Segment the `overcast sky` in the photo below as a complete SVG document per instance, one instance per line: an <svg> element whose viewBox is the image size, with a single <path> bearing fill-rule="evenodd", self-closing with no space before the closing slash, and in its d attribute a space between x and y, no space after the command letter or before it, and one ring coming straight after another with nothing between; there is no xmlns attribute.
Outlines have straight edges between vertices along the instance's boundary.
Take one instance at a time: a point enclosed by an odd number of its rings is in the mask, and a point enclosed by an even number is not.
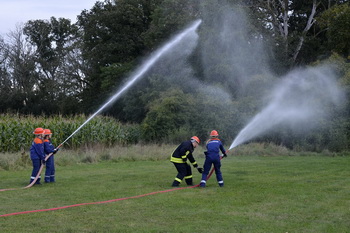
<svg viewBox="0 0 350 233"><path fill-rule="evenodd" d="M76 22L76 17L85 9L90 10L93 6L97 0L0 0L0 35L3 36L11 31L15 30L17 24L25 23L29 20L44 19L49 19L53 16L57 18L61 17L71 19L72 24Z"/></svg>

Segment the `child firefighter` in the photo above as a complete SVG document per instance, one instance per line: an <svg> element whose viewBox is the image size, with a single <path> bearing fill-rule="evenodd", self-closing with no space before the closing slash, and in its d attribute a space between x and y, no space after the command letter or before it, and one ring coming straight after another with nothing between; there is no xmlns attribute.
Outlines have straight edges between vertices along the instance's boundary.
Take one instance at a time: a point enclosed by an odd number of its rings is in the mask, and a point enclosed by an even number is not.
<svg viewBox="0 0 350 233"><path fill-rule="evenodd" d="M40 169L40 167L43 162L43 164L45 163L45 159L44 148L43 139L44 129L42 128L36 128L33 133L35 136L30 149L30 156L32 161L33 167L33 168L31 176L30 183L32 183L37 175ZM40 184L41 177L39 175L39 177L35 183L36 184Z"/></svg>

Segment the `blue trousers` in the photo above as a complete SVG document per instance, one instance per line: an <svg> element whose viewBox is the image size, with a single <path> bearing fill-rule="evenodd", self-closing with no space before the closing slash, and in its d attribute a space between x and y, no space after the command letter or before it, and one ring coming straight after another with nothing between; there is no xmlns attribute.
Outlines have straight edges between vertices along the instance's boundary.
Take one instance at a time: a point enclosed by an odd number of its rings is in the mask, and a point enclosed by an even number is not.
<svg viewBox="0 0 350 233"><path fill-rule="evenodd" d="M38 173L40 169L41 164L41 160L39 159L32 159L33 168L31 176L30 183L34 180ZM40 175L35 184L40 184L41 177Z"/></svg>
<svg viewBox="0 0 350 233"><path fill-rule="evenodd" d="M206 181L212 165L214 165L216 176L217 180L219 184L223 183L223 179L222 175L221 170L220 171L221 165L220 156L219 155L217 156L206 156L206 158L204 164L204 170L202 174L202 180Z"/></svg>
<svg viewBox="0 0 350 233"><path fill-rule="evenodd" d="M55 170L54 159L54 155L53 155L51 156L50 156L46 162L46 168L45 175L45 179L44 179L46 183L53 182L55 182Z"/></svg>

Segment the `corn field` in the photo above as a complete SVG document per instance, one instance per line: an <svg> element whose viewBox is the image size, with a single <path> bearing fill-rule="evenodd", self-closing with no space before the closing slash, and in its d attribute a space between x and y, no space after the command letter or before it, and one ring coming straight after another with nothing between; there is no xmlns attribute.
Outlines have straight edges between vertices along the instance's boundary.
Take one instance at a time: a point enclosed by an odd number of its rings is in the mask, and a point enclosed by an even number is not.
<svg viewBox="0 0 350 233"><path fill-rule="evenodd" d="M12 114L0 114L0 152L8 152L25 151L29 149L34 138L33 132L35 128L41 127L50 129L53 133L52 138L53 145L57 146L67 138L80 126L88 119L88 116L80 115L68 117L58 116L48 117L42 116L38 117L30 116L24 116ZM72 137L68 140L64 146L68 148L74 149L84 145L95 144L102 144L106 146L112 146L118 144L123 145L138 142L140 135L139 125L124 125L114 119L114 118L102 116L96 116L83 127Z"/></svg>

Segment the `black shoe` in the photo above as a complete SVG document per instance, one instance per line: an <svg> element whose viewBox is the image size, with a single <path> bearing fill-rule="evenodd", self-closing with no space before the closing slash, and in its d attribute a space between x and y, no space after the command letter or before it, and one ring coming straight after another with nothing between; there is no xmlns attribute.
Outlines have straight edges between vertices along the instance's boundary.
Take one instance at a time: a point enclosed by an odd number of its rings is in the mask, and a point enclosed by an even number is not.
<svg viewBox="0 0 350 233"><path fill-rule="evenodd" d="M172 187L179 187L180 183L179 181L175 180L174 180L172 184Z"/></svg>

